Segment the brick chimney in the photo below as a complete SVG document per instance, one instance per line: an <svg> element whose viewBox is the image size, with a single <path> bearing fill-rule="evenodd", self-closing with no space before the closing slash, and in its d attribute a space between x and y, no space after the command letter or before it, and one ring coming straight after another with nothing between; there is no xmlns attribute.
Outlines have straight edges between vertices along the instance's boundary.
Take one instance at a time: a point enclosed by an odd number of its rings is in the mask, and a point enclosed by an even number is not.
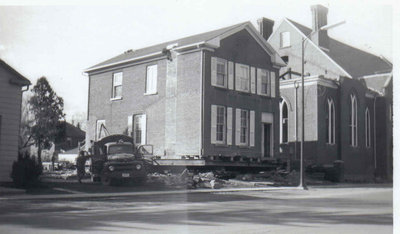
<svg viewBox="0 0 400 234"><path fill-rule="evenodd" d="M258 18L257 22L259 26L259 31L261 35L266 39L264 40L268 40L273 31L274 21L264 17L259 19Z"/></svg>
<svg viewBox="0 0 400 234"><path fill-rule="evenodd" d="M312 16L312 30L313 32L311 36L311 40L320 47L324 48L329 49L329 38L326 30L322 30L318 31L323 26L327 25L327 20L328 8L318 4L319 5L315 5L311 6Z"/></svg>

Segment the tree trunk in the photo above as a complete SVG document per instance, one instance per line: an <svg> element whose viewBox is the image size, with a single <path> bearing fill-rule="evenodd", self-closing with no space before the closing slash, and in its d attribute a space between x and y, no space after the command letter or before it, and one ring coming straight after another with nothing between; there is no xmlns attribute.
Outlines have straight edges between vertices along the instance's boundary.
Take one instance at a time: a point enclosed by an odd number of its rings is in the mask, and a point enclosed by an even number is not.
<svg viewBox="0 0 400 234"><path fill-rule="evenodd" d="M41 153L42 149L41 148L41 143L39 140L38 145L38 163L41 167L42 166Z"/></svg>

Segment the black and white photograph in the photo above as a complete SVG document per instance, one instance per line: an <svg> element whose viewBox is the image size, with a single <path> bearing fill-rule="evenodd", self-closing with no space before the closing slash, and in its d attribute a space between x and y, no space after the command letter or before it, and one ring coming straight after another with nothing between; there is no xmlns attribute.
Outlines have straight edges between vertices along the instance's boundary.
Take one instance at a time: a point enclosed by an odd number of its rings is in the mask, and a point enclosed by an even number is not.
<svg viewBox="0 0 400 234"><path fill-rule="evenodd" d="M400 5L394 0L315 1L269 0L134 0L100 1L0 0L0 233L29 233L214 233L329 234L400 233L399 148L395 143L399 137L397 92L393 74L399 72L394 65L399 54L400 27Z"/></svg>

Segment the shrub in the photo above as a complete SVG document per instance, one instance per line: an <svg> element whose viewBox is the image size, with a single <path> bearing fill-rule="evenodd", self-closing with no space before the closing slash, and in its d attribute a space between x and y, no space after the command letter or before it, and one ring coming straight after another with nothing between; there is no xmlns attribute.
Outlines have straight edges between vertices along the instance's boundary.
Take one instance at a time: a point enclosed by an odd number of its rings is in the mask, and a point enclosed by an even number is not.
<svg viewBox="0 0 400 234"><path fill-rule="evenodd" d="M11 175L10 175L14 183L17 187L29 187L35 185L36 182L37 184L38 179L42 172L42 166L37 163L36 160L31 158L28 152L27 151L24 155L21 153L18 154L18 160L13 162Z"/></svg>

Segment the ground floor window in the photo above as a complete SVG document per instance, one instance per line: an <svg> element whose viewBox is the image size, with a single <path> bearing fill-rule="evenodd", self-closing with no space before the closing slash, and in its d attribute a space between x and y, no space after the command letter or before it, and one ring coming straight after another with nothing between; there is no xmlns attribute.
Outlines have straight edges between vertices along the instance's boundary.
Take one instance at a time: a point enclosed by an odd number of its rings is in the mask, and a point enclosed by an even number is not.
<svg viewBox="0 0 400 234"><path fill-rule="evenodd" d="M248 140L248 120L249 122L248 111L246 110L241 110L240 119L240 143L243 144L247 144Z"/></svg>
<svg viewBox="0 0 400 234"><path fill-rule="evenodd" d="M281 99L280 108L280 143L287 143L288 141L288 106L285 100Z"/></svg>
<svg viewBox="0 0 400 234"><path fill-rule="evenodd" d="M134 115L134 131L133 129L134 143L137 145L142 145L146 144L146 116L145 114L142 114L138 115Z"/></svg>

